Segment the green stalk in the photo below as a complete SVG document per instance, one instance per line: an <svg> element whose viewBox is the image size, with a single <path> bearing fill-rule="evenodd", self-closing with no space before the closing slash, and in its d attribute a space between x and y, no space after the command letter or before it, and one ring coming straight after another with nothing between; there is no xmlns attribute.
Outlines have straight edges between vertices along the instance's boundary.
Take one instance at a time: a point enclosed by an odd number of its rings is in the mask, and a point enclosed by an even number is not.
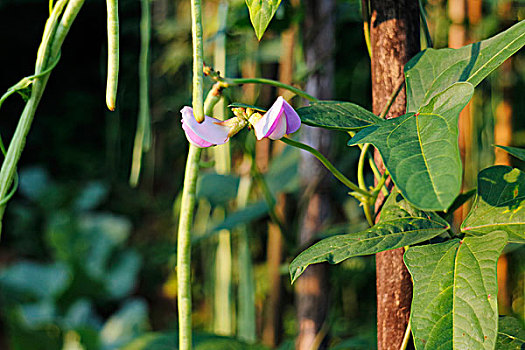
<svg viewBox="0 0 525 350"><path fill-rule="evenodd" d="M367 190L366 185L364 178L364 163L366 158L367 152L370 146L371 145L367 143L361 148L361 152L358 163L358 184L361 189L366 190Z"/></svg>
<svg viewBox="0 0 525 350"><path fill-rule="evenodd" d="M411 323L409 320L409 322L405 331L405 332L402 343L400 347L400 350L406 350L407 347L410 339L411 333Z"/></svg>
<svg viewBox="0 0 525 350"><path fill-rule="evenodd" d="M39 75L49 67L48 62L53 62L53 65L59 54L63 42L68 32L71 25L83 4L83 0L63 0L59 0L54 6L45 26L42 41L39 47L35 67L35 76L32 86L31 95L26 104L6 153L5 158L0 171L0 201L3 200L8 192L16 171L16 167L24 147L26 138L29 131L37 108L46 86L50 73ZM5 203L0 208L0 235L1 233L1 222L5 209ZM60 21L59 18L66 6L66 9Z"/></svg>
<svg viewBox="0 0 525 350"><path fill-rule="evenodd" d="M369 7L368 0L361 0L361 8L362 12L363 28L365 41L370 59L372 58L372 53L370 37L370 22Z"/></svg>
<svg viewBox="0 0 525 350"><path fill-rule="evenodd" d="M191 291L191 240L190 233L192 222L195 203L195 192L198 175L199 165L198 165L202 149L190 144L186 165L179 220L177 248L177 277L178 299L179 333L179 349L183 350L187 350L191 349L192 338L191 327L191 314L192 310Z"/></svg>
<svg viewBox="0 0 525 350"><path fill-rule="evenodd" d="M192 329L191 314L192 310L191 301L191 240L190 233L195 203L195 192L198 175L201 149L191 144L190 143L185 173L179 221L177 252L177 274L178 296L179 331L179 350L190 350L192 346ZM198 122L202 122L204 118L203 93L203 46L202 29L201 6L200 0L192 0L191 4L193 55L193 112L195 117Z"/></svg>
<svg viewBox="0 0 525 350"><path fill-rule="evenodd" d="M291 146L299 148L305 150L309 152L317 158L339 181L352 190L356 192L365 197L369 197L372 195L370 193L356 185L339 171L333 164L329 162L327 158L323 156L320 152L313 148L307 145L289 138L282 138L279 140Z"/></svg>
<svg viewBox="0 0 525 350"><path fill-rule="evenodd" d="M203 91L203 32L202 25L201 4L201 0L191 0L192 35L193 51L193 102L192 104L194 116L199 123L204 122Z"/></svg>
<svg viewBox="0 0 525 350"><path fill-rule="evenodd" d="M294 93L299 96L304 98L312 102L320 101L318 99L297 88L290 85L279 82L271 79L259 78L219 78L219 81L223 82L227 85L238 85L254 83L255 84L264 84L269 85L288 90Z"/></svg>
<svg viewBox="0 0 525 350"><path fill-rule="evenodd" d="M420 17L425 37L426 41L426 44L427 48L432 48L433 44L430 32L428 27L428 23L426 19L426 16L423 4L421 0L419 0Z"/></svg>
<svg viewBox="0 0 525 350"><path fill-rule="evenodd" d="M141 46L139 60L139 109L137 127L135 136L131 170L129 181L130 185L134 188L138 183L140 173L143 153L148 151L151 145L151 132L149 106L149 52L151 28L150 0L141 0L141 20L140 24L141 42Z"/></svg>
<svg viewBox="0 0 525 350"><path fill-rule="evenodd" d="M385 119L393 103L402 89L404 87L405 83L404 77L402 77L401 81L400 81L391 95L385 106L379 116L380 118Z"/></svg>

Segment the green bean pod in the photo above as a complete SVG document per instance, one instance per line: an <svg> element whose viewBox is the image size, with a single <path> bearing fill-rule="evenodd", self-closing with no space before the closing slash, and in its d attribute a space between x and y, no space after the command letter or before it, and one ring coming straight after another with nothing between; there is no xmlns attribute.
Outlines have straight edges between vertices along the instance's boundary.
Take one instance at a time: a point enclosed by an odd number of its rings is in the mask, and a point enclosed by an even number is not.
<svg viewBox="0 0 525 350"><path fill-rule="evenodd" d="M107 10L107 24L108 46L107 84L106 87L106 103L109 110L115 111L118 81L119 63L119 30L118 7L118 0L106 0Z"/></svg>

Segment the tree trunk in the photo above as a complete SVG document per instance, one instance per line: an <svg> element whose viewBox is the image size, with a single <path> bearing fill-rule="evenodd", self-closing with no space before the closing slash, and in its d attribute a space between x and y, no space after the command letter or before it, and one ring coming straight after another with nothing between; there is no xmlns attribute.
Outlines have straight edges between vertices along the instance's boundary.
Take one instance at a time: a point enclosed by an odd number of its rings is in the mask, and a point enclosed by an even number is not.
<svg viewBox="0 0 525 350"><path fill-rule="evenodd" d="M335 48L335 0L306 0L304 4L304 48L307 67L311 73L306 84L306 92L320 99L332 99L334 71L333 53ZM322 330L326 320L329 293L326 264L317 264L308 268L295 284L295 289L299 332L296 342L296 349L307 350L314 348L324 348L323 338L325 338ZM327 182L327 172L316 159L306 152L302 152L301 165L301 182L306 193L311 195L305 210L301 217L298 241L300 247L305 248L315 241L317 234L330 215L330 205ZM324 154L329 153L330 143L329 131L318 128L314 128L303 125L301 129L301 141L317 149Z"/></svg>
<svg viewBox="0 0 525 350"><path fill-rule="evenodd" d="M419 51L420 39L418 0L370 0L371 13L372 85L373 109L374 113L379 114L403 77L403 68L407 61ZM377 319L378 335L378 350L399 349L403 339L406 328L408 324L412 291L412 283L408 272L403 262L403 248L376 254ZM405 89L402 89L387 115L387 119L400 116L405 113L406 99ZM376 150L376 161L381 161L380 157ZM380 162L380 169L384 167Z"/></svg>

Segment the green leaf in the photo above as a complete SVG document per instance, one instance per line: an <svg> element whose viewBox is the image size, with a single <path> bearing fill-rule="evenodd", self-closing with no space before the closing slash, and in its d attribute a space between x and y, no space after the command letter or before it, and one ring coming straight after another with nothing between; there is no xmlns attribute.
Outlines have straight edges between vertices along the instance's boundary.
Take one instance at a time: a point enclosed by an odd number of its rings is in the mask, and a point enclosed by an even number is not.
<svg viewBox="0 0 525 350"><path fill-rule="evenodd" d="M462 242L456 239L444 243L412 247L405 253L404 260L413 278L414 290L411 311L411 323L416 349L494 349L497 333L497 293L496 266L498 258L507 240L506 233L495 233L480 237L466 237Z"/></svg>
<svg viewBox="0 0 525 350"><path fill-rule="evenodd" d="M475 86L479 84L485 77L521 48L525 45L525 21L521 21L505 31L489 39L466 46L459 49L427 49L414 56L405 66L405 71L407 98L407 112L416 112L420 106L425 105L436 95L457 82L464 81L469 82Z"/></svg>
<svg viewBox="0 0 525 350"><path fill-rule="evenodd" d="M498 145L494 145L497 147L502 149L506 151L510 154L519 159L523 161L525 161L525 149L513 147L504 146Z"/></svg>
<svg viewBox="0 0 525 350"><path fill-rule="evenodd" d="M268 170L264 177L270 191L274 197L280 192L291 193L297 191L300 186L298 172L299 172L300 150L294 147L285 147L283 151L278 156L273 158L269 165Z"/></svg>
<svg viewBox="0 0 525 350"><path fill-rule="evenodd" d="M201 241L209 238L220 232L222 230L231 230L242 224L247 224L253 221L261 218L268 214L268 207L267 202L261 201L249 205L244 208L238 210L231 213L221 222L212 228L202 235L198 236L192 236L192 244L195 244Z"/></svg>
<svg viewBox="0 0 525 350"><path fill-rule="evenodd" d="M520 350L525 348L525 329L520 321L513 317L508 316L504 316L499 318L499 324L498 335L496 345L496 350Z"/></svg>
<svg viewBox="0 0 525 350"><path fill-rule="evenodd" d="M226 204L230 200L235 199L237 195L237 191L239 184L239 177L231 175L223 175L215 173L206 173L198 177L196 188L196 196L198 199L203 198L207 199L214 206Z"/></svg>
<svg viewBox="0 0 525 350"><path fill-rule="evenodd" d="M370 143L377 147L390 174L395 184L407 200L417 207L424 210L444 210L448 208L460 192L462 171L458 142L458 117L460 112L469 101L473 93L473 86L469 83L455 83L451 87L434 97L428 104L420 108L417 114L410 113L397 118L382 121L359 132L350 140L349 145L355 145L361 143Z"/></svg>
<svg viewBox="0 0 525 350"><path fill-rule="evenodd" d="M62 262L58 262L51 264L43 264L31 262L18 262L0 271L0 292L4 295L12 293L18 298L32 300L39 299L52 299L57 297L63 293L70 284L72 279L72 272L68 266Z"/></svg>
<svg viewBox="0 0 525 350"><path fill-rule="evenodd" d="M195 350L266 350L267 347L261 345L244 343L234 338L210 334L194 332L192 339L192 345ZM170 350L177 349L178 343L178 333L152 333L146 333L125 346L120 350Z"/></svg>
<svg viewBox="0 0 525 350"><path fill-rule="evenodd" d="M467 217L461 226L461 231L474 235L482 235L493 232L505 232L509 237L509 242L520 243L525 243L525 173L517 169L507 166L499 166L488 167L478 174L478 192L473 206Z"/></svg>
<svg viewBox="0 0 525 350"><path fill-rule="evenodd" d="M297 109L297 112L301 119L301 122L311 126L344 131L355 131L382 121L383 120L371 112L355 104L348 102L326 101L313 102L308 106Z"/></svg>
<svg viewBox="0 0 525 350"><path fill-rule="evenodd" d="M246 5L248 6L250 17L251 22L256 34L258 40L260 40L274 15L278 8L281 0L246 0Z"/></svg>
<svg viewBox="0 0 525 350"><path fill-rule="evenodd" d="M102 344L102 349L113 350L119 349L144 333L148 327L148 308L146 302L140 299L132 299L125 302L123 306L106 321L100 332L100 336Z"/></svg>
<svg viewBox="0 0 525 350"><path fill-rule="evenodd" d="M387 200L383 209L380 222L371 228L361 232L338 235L324 239L304 251L292 261L289 267L292 283L299 277L310 264L325 262L336 264L350 257L373 254L383 251L419 243L432 238L450 229L448 223L434 213L428 213L417 210L411 206L398 194L391 194Z"/></svg>

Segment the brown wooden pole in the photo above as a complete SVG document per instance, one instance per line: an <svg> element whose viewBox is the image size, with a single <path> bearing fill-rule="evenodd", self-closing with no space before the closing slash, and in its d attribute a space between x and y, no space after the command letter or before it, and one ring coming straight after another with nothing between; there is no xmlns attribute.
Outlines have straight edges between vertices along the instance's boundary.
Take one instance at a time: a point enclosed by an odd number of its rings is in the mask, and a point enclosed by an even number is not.
<svg viewBox="0 0 525 350"><path fill-rule="evenodd" d="M379 114L403 77L403 68L410 58L418 52L420 47L420 34L418 0L370 0L371 16L372 80L372 87L373 109L374 113ZM408 323L412 293L412 283L408 272L403 262L403 248L376 254L377 317L378 349L399 349ZM405 113L406 99L405 88L399 94L388 113L387 118L399 117ZM376 152L376 161L381 162L380 155Z"/></svg>

